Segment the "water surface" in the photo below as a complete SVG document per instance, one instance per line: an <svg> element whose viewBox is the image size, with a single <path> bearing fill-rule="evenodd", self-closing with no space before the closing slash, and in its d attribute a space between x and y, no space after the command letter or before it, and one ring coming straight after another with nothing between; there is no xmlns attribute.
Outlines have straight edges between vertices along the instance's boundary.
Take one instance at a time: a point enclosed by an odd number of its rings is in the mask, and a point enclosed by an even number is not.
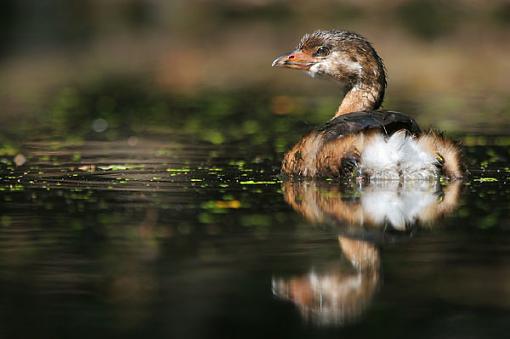
<svg viewBox="0 0 510 339"><path fill-rule="evenodd" d="M0 236L0 331L4 337L151 337L155 338L366 337L373 335L391 338L424 337L501 337L509 330L510 291L509 154L500 137L483 137L484 143L465 147L471 174L465 182L441 183L360 185L356 183L283 181L278 175L279 155L261 156L260 149L226 144L216 146L206 143L156 138L141 138L69 143L43 141L26 143L21 147L25 162L18 167L6 156L2 164L0 194L2 205Z"/></svg>

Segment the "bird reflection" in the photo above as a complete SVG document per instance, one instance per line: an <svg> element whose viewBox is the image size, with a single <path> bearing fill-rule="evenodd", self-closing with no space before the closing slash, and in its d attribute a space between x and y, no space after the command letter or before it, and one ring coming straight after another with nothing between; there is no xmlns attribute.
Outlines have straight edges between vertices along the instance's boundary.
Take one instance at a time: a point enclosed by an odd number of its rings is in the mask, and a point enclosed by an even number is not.
<svg viewBox="0 0 510 339"><path fill-rule="evenodd" d="M457 204L461 188L461 181L453 182L446 186L431 182L407 182L389 181L373 183L362 186L353 186L313 181L286 181L283 185L284 198L290 206L305 217L311 223L331 223L342 226L338 241L341 254L345 260L331 264L318 271L312 267L307 274L288 278L274 277L272 283L273 294L281 298L292 301L299 309L304 318L318 325L341 325L353 322L365 312L378 288L381 278L381 262L377 239L384 239L389 230L398 235L406 235L417 226L430 226L434 221L454 210Z"/></svg>
<svg viewBox="0 0 510 339"><path fill-rule="evenodd" d="M333 184L325 182L307 181L287 181L282 185L286 202L310 222L315 223L332 223L360 227L389 227L401 231L407 230L418 224L428 225L438 218L454 210L457 204L461 187L461 181L455 181L444 187L437 182L423 181L412 181L404 182L389 180L372 183L362 186L354 186Z"/></svg>
<svg viewBox="0 0 510 339"><path fill-rule="evenodd" d="M296 304L304 318L320 325L341 324L347 323L359 317L368 306L378 286L380 266L379 252L376 246L366 241L352 239L339 235L339 244L342 252L351 264L332 264L323 271L317 272L313 270L307 274L288 279L280 278L274 278L272 283L274 294L282 298L290 300Z"/></svg>

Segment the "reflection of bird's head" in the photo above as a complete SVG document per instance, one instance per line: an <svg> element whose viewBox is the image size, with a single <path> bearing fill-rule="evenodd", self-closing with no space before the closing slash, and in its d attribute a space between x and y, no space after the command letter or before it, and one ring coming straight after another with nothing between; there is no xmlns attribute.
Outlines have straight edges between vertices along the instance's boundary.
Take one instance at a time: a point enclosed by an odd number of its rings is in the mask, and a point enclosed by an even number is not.
<svg viewBox="0 0 510 339"><path fill-rule="evenodd" d="M377 87L381 89L375 104L377 108L382 102L386 80L383 62L369 42L363 37L355 33L344 31L330 30L328 31L318 31L305 35L294 51L281 56L273 61L273 66L282 67L307 71L311 76L327 76L339 81L349 89L359 87Z"/></svg>
<svg viewBox="0 0 510 339"><path fill-rule="evenodd" d="M281 298L292 301L299 309L304 318L320 325L340 325L354 321L362 314L370 303L379 283L379 268L380 262L378 249L372 244L364 241L351 239L344 237L339 237L339 243L343 254L350 263L350 266L334 265L324 271L312 271L304 275L288 278L273 278L272 284L273 294Z"/></svg>

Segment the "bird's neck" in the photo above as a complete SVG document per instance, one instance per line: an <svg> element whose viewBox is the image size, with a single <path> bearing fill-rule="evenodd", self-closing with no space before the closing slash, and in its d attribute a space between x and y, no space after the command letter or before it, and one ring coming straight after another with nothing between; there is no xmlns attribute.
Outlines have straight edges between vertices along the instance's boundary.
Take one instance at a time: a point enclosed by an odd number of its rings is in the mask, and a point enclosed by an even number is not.
<svg viewBox="0 0 510 339"><path fill-rule="evenodd" d="M372 82L374 83L365 83L357 84L351 88L345 95L335 115L335 117L352 112L376 110L381 105L384 94L385 87L384 83Z"/></svg>

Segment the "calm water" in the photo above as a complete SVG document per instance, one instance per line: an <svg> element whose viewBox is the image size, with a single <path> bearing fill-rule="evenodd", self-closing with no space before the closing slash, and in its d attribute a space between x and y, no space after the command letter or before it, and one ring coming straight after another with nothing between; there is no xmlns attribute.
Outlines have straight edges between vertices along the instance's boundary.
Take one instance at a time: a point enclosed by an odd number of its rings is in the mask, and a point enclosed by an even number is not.
<svg viewBox="0 0 510 339"><path fill-rule="evenodd" d="M507 137L467 138L466 157L472 175L463 183L382 183L365 186L328 181L316 182L284 182L278 177L279 155L268 156L258 147L162 141L156 138L70 143L36 142L24 144L17 167L5 156L0 168L1 225L0 230L0 333L3 338L88 338L95 337L162 338L327 338L366 338L372 335L390 338L470 338L505 337L510 329L510 217L509 208L510 154Z"/></svg>

